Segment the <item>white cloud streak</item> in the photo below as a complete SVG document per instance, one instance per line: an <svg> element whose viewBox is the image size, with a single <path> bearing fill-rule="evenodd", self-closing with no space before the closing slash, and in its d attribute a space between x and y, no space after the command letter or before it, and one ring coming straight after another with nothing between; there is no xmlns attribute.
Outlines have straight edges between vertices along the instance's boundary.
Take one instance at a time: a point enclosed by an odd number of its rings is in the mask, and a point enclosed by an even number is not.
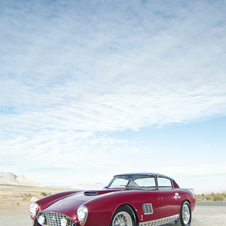
<svg viewBox="0 0 226 226"><path fill-rule="evenodd" d="M121 152L123 156L130 151L134 153L150 151L153 147L140 147L138 143L134 146L129 140L113 139L109 134L104 136L96 134L100 132L105 133L122 130L138 130L148 126L162 126L174 123L186 123L226 114L225 37L226 32L225 3L221 1L210 2L202 1L170 1L151 2L139 1L122 2L118 1L37 1L33 3L26 1L12 1L12 6L7 2L2 2L0 30L1 49L0 64L0 132L2 156L2 164L19 166L34 159L41 168L74 168L73 163L80 159L84 162L95 161L93 167L99 164L104 167L108 165L118 166L122 164L127 165L126 161L121 159L116 165L114 153ZM32 163L28 163L26 169L32 168ZM9 162L13 155L17 161ZM67 159L61 164L61 158ZM50 159L50 155L57 158ZM48 163L44 159L48 157Z"/></svg>
<svg viewBox="0 0 226 226"><path fill-rule="evenodd" d="M12 100L16 102L10 106L15 112L15 114L2 114L1 121L1 127L7 130L26 130L26 128L32 128L32 130L43 129L49 129L95 131L113 131L118 130L133 129L137 130L147 125L162 125L172 123L185 123L206 117L217 115L225 115L226 109L226 92L222 83L201 85L193 90L189 90L189 86L185 84L176 85L170 84L166 89L158 85L154 85L150 83L140 86L134 80L135 84L128 84L124 85L124 89L116 90L109 85L104 93L97 91L90 94L89 90L93 90L91 85L87 84L83 95L72 88L75 86L78 90L82 90L83 86L78 85L73 82L63 87L59 87L50 90L48 94L36 93L32 93L29 89L23 88L23 93L17 90L18 94ZM64 88L66 93L61 93Z"/></svg>

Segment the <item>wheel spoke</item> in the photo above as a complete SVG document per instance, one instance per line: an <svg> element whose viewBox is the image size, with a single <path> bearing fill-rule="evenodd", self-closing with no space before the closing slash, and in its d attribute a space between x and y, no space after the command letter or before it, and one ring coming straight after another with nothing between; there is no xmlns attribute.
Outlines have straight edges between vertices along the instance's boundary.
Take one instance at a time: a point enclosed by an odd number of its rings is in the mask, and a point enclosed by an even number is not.
<svg viewBox="0 0 226 226"><path fill-rule="evenodd" d="M113 223L113 226L132 226L132 221L131 217L127 212L123 211L119 213L115 216Z"/></svg>
<svg viewBox="0 0 226 226"><path fill-rule="evenodd" d="M191 215L190 214L190 210L188 204L185 203L182 208L182 215L183 223L186 225L189 223Z"/></svg>

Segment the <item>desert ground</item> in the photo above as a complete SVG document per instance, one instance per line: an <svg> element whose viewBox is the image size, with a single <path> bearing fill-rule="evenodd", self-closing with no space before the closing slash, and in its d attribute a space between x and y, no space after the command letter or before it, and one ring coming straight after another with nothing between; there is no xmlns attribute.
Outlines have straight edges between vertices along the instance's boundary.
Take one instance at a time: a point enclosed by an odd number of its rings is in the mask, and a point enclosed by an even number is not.
<svg viewBox="0 0 226 226"><path fill-rule="evenodd" d="M27 226L31 226L32 224L29 213L29 207L31 203L31 200L42 198L46 195L52 194L70 189L51 188L41 187L18 186L12 185L0 185L0 225L3 226L21 226L19 225ZM206 204L203 202L197 202L195 210L193 213L193 217L191 226L213 226L226 225L226 202L221 202L221 205L216 205L216 202L205 202L209 204ZM170 226L175 225L174 223Z"/></svg>
<svg viewBox="0 0 226 226"><path fill-rule="evenodd" d="M28 216L29 214L29 207L32 201L32 200L39 199L45 196L63 191L70 190L68 189L55 188L39 187L24 186L6 185L0 185L0 217L2 216L6 216L12 214L17 214L24 213L26 209L27 212L28 210Z"/></svg>

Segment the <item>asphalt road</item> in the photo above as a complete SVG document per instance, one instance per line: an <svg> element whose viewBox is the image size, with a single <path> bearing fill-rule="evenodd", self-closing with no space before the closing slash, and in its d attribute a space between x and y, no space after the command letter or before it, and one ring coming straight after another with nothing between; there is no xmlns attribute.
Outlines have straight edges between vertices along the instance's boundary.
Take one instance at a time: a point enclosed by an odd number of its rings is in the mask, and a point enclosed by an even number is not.
<svg viewBox="0 0 226 226"><path fill-rule="evenodd" d="M192 215L192 221L191 226L226 226L226 202L196 202L196 206L194 211ZM164 226L182 226L178 223L176 224L168 224Z"/></svg>
<svg viewBox="0 0 226 226"><path fill-rule="evenodd" d="M193 213L191 226L226 226L226 202L196 202L196 207ZM26 211L26 212L18 214L13 214L2 216L0 212L0 225L3 226L31 226L32 222L29 215L29 210ZM181 224L168 224L164 226L178 226Z"/></svg>
<svg viewBox="0 0 226 226"><path fill-rule="evenodd" d="M196 202L196 206L226 206L226 202L224 201L222 201L216 202L217 201L213 202L215 201L210 201L206 202L202 201L204 202Z"/></svg>

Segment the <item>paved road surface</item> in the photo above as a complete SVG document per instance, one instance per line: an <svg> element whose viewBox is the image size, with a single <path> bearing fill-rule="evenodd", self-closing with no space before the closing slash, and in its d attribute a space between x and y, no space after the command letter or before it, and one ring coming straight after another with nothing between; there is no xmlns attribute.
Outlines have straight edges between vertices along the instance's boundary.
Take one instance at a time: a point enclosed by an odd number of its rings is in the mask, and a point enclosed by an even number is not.
<svg viewBox="0 0 226 226"><path fill-rule="evenodd" d="M196 206L192 216L192 221L191 226L226 226L226 202L196 202ZM164 226L176 226L178 225L172 224L168 224ZM180 225L179 223L178 226Z"/></svg>
<svg viewBox="0 0 226 226"><path fill-rule="evenodd" d="M222 201L218 202L214 201L203 202L205 201L201 202L196 202L196 206L226 206L226 202L224 201L220 202Z"/></svg>
<svg viewBox="0 0 226 226"><path fill-rule="evenodd" d="M204 202L206 203L197 202L195 210L193 213L193 217L191 226L226 226L226 202ZM30 226L32 225L32 221L30 219L29 214L29 210L27 211L17 215L3 216L2 217L0 212L0 225L3 226ZM174 224L167 224L169 225L164 225L167 226L177 226Z"/></svg>

